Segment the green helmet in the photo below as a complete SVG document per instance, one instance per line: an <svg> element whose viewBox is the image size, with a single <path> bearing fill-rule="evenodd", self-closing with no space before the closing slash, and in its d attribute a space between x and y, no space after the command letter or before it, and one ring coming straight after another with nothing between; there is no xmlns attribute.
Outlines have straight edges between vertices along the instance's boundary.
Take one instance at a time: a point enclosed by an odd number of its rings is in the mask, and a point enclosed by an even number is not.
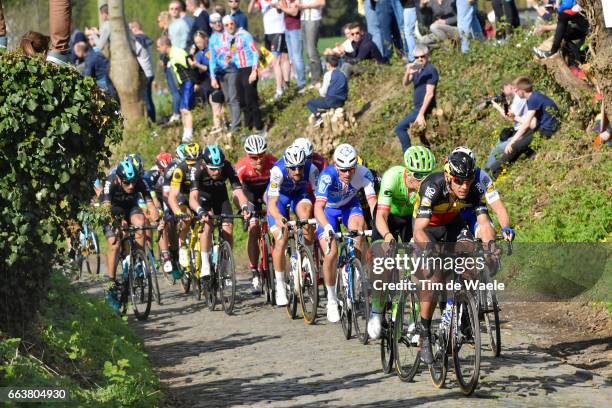
<svg viewBox="0 0 612 408"><path fill-rule="evenodd" d="M429 148L422 146L411 146L404 154L404 163L407 169L412 172L432 172L436 165L436 161L434 155Z"/></svg>

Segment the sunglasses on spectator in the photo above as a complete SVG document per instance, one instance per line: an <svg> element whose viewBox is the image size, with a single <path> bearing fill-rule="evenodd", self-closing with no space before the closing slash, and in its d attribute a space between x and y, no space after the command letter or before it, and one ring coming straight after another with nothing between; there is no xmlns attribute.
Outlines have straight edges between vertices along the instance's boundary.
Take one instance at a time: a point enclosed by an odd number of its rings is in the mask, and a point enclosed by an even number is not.
<svg viewBox="0 0 612 408"><path fill-rule="evenodd" d="M428 176L431 173L427 172L412 172L412 176L416 179L420 181L421 180Z"/></svg>
<svg viewBox="0 0 612 408"><path fill-rule="evenodd" d="M292 171L299 171L303 169L304 167L304 165L299 165L301 166L287 166L287 170L288 169Z"/></svg>
<svg viewBox="0 0 612 408"><path fill-rule="evenodd" d="M257 155L248 155L249 159L253 161L258 161L263 159L264 158L264 154L261 154Z"/></svg>
<svg viewBox="0 0 612 408"><path fill-rule="evenodd" d="M351 173L355 171L355 167L351 167L349 168L338 168L338 171L341 173Z"/></svg>
<svg viewBox="0 0 612 408"><path fill-rule="evenodd" d="M474 180L474 178L464 178L455 176L451 176L451 178L453 182L454 183L461 186L462 185L470 185Z"/></svg>
<svg viewBox="0 0 612 408"><path fill-rule="evenodd" d="M427 58L427 54L423 55L416 56L415 54L415 59L423 59Z"/></svg>

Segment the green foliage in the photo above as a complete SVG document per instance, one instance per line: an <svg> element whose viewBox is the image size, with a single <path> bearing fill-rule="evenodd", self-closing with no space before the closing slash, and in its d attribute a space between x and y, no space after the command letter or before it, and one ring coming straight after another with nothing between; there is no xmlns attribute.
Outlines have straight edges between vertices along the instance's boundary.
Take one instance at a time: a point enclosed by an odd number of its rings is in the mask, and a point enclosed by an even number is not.
<svg viewBox="0 0 612 408"><path fill-rule="evenodd" d="M3 286L0 290L4 300L0 309L0 328L10 333L19 333L36 312L39 300L45 291L48 275L56 253L56 243L60 240L62 222L76 218L81 203L88 201L91 195L91 183L98 175L98 167L110 154L109 146L121 139L120 122L116 113L117 105L106 97L95 85L91 78L84 79L74 70L56 67L39 59L23 57L17 54L7 54L0 57L0 189L3 193L0 197L0 255Z"/></svg>
<svg viewBox="0 0 612 408"><path fill-rule="evenodd" d="M143 343L131 330L125 320L118 318L102 299L94 299L82 294L58 271L51 275L48 301L41 310L41 318L33 332L40 334L23 342L18 338L8 338L0 342L0 386L39 387L43 386L67 388L72 402L81 406L133 406L150 407L155 405L160 398L159 383L143 350ZM25 344L29 345L26 352L24 348Z"/></svg>

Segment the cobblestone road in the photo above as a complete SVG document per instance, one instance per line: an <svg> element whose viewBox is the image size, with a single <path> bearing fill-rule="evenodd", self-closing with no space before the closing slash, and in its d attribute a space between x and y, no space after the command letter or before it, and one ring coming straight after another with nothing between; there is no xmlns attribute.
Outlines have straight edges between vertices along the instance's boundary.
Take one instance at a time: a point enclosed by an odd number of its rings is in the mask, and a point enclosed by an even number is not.
<svg viewBox="0 0 612 408"><path fill-rule="evenodd" d="M273 308L250 294L246 285L246 276L240 276L242 282L234 317L219 310L212 312L182 293L178 284L172 287L160 280L163 296L163 306L155 305L148 322L138 322L130 318L130 322L144 338L146 347L168 393L167 406L210 407L266 406L283 407L291 406L310 407L330 406L353 407L404 407L413 405L462 407L481 406L539 407L570 406L598 407L609 406L612 399L612 388L603 378L566 364L534 346L532 336L514 329L503 330L503 355L499 359L483 352L480 385L472 397L463 397L454 382L454 373L449 373L446 389L438 390L433 388L427 371L423 368L412 383L403 383L394 375L382 374L379 353L379 341L363 347L355 338L345 341L339 324L329 324L324 317L318 318L316 325L308 326L301 320L290 321L284 308Z"/></svg>

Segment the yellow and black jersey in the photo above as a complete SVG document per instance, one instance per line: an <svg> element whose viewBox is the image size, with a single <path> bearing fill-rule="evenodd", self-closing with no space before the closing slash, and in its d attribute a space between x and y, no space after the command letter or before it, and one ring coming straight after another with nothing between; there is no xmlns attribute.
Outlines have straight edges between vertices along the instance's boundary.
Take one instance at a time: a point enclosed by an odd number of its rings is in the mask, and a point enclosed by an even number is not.
<svg viewBox="0 0 612 408"><path fill-rule="evenodd" d="M462 208L472 208L477 215L488 213L483 194L480 193L475 183L471 185L466 198L462 200L451 197L445 178L444 172L437 172L429 175L423 181L416 196L414 207L413 218L430 218L430 226L441 226L446 225L456 218Z"/></svg>
<svg viewBox="0 0 612 408"><path fill-rule="evenodd" d="M179 163L172 169L170 185L171 188L180 188L180 192L188 196L191 188L191 173L195 168L196 164L188 164L186 160Z"/></svg>

